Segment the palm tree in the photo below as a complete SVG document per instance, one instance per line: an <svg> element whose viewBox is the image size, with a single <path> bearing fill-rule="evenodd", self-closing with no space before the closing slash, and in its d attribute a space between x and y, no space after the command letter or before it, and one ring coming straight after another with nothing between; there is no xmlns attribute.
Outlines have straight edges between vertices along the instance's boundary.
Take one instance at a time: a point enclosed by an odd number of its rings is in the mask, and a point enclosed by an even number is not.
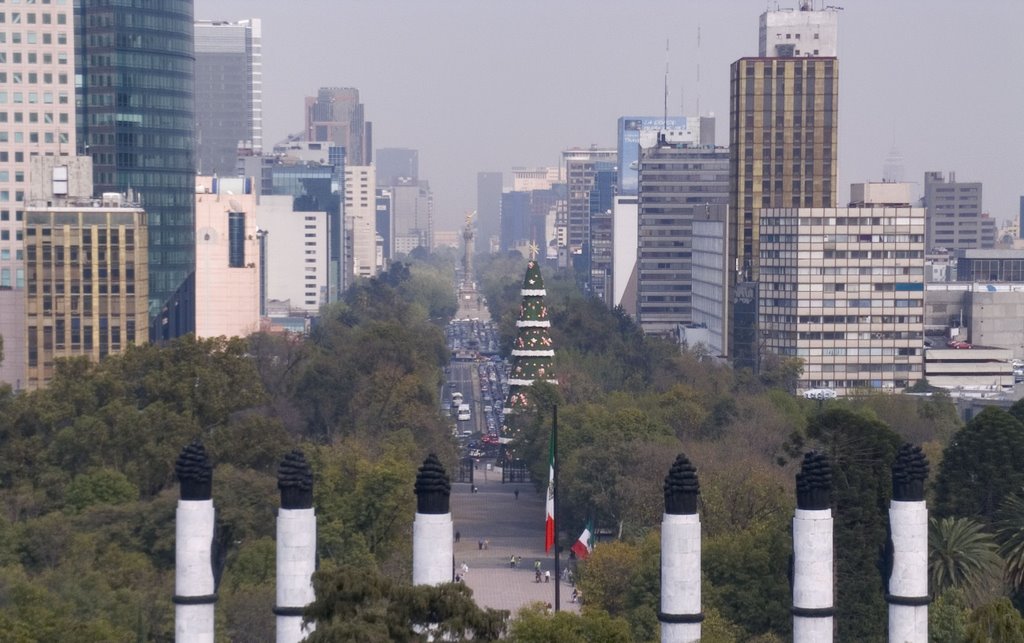
<svg viewBox="0 0 1024 643"><path fill-rule="evenodd" d="M983 525L973 519L948 517L938 520L931 517L929 531L929 574L932 594L936 596L949 588L961 588L972 605L976 605L1000 578L1003 571L1003 563L997 552L997 546L992 536L983 530Z"/></svg>
<svg viewBox="0 0 1024 643"><path fill-rule="evenodd" d="M1018 494L1010 494L1002 503L995 522L996 538L999 544L999 553L1005 561L1007 581L1016 589L1024 588L1024 497Z"/></svg>

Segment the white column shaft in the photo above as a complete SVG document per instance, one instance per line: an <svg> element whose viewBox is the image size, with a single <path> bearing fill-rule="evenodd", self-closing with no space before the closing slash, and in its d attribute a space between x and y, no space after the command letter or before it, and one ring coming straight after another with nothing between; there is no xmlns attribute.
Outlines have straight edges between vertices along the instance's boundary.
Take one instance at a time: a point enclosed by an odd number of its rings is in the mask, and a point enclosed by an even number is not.
<svg viewBox="0 0 1024 643"><path fill-rule="evenodd" d="M661 539L661 613L668 615L695 615L701 613L701 529L698 514L679 515L663 514ZM661 622L661 642L666 643L691 643L701 640L701 623L677 623Z"/></svg>
<svg viewBox="0 0 1024 643"><path fill-rule="evenodd" d="M816 609L833 608L833 521L830 509L820 510L806 510L796 509L793 525L794 568L793 573L793 608ZM833 617L807 617L794 615L794 643L827 643L833 640Z"/></svg>
<svg viewBox="0 0 1024 643"><path fill-rule="evenodd" d="M212 549L215 520L215 512L212 500L179 500L176 513L176 523L175 596L182 598L210 596L216 593L212 565ZM212 643L214 639L214 603L191 604L175 604L175 641L188 642Z"/></svg>
<svg viewBox="0 0 1024 643"><path fill-rule="evenodd" d="M928 595L928 512L924 501L907 502L892 501L889 509L891 534L893 545L893 567L889 582L889 595L898 598L922 598ZM928 605L902 605L890 603L888 608L889 620L889 641L896 643L928 643Z"/></svg>
<svg viewBox="0 0 1024 643"><path fill-rule="evenodd" d="M444 514L428 514L416 513L414 522L413 563L413 585L436 585L452 581L453 551L453 524L451 512Z"/></svg>
<svg viewBox="0 0 1024 643"><path fill-rule="evenodd" d="M281 508L277 516L276 567L277 576L276 603L277 608L303 608L316 600L311 577L315 571L316 551L316 519L314 509L287 509ZM302 617L298 615L277 615L277 643L298 643L314 629L312 625L304 630L302 626Z"/></svg>

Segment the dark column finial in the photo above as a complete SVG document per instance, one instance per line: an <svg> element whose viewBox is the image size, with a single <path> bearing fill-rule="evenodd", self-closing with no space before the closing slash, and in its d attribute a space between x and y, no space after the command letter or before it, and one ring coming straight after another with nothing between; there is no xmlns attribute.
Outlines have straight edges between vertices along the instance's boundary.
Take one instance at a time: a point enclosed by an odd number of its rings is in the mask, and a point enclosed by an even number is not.
<svg viewBox="0 0 1024 643"><path fill-rule="evenodd" d="M814 451L805 454L800 471L796 476L797 505L799 509L808 510L821 510L831 508L830 494L832 485L831 474L831 468L827 458L824 454Z"/></svg>
<svg viewBox="0 0 1024 643"><path fill-rule="evenodd" d="M212 467L202 444L198 439L185 446L176 461L175 473L180 482L180 500L208 500L212 498Z"/></svg>
<svg viewBox="0 0 1024 643"><path fill-rule="evenodd" d="M415 492L417 496L417 512L423 514L449 514L450 482L444 468L435 454L430 453L418 471L415 486Z"/></svg>
<svg viewBox="0 0 1024 643"><path fill-rule="evenodd" d="M926 457L919 446L905 443L898 450L897 457L892 468L893 500L911 502L924 500L924 483L927 478L929 470L929 465Z"/></svg>
<svg viewBox="0 0 1024 643"><path fill-rule="evenodd" d="M278 486L281 496L281 509L308 509L313 507L313 476L310 468L302 452L298 450L293 450L284 457L280 464L278 471Z"/></svg>
<svg viewBox="0 0 1024 643"><path fill-rule="evenodd" d="M697 476L696 469L684 454L680 453L677 457L665 479L664 485L665 513L676 515L691 515L697 513L697 499L699 492L699 482Z"/></svg>

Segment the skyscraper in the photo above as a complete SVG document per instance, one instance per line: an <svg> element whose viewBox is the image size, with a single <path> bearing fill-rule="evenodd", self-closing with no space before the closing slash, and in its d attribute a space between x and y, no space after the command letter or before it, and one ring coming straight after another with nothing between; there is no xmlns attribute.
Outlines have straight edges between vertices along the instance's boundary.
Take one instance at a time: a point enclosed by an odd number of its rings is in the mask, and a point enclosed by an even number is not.
<svg viewBox="0 0 1024 643"><path fill-rule="evenodd" d="M729 152L723 148L675 143L663 133L654 146L642 150L639 162L639 179L637 317L645 333L672 334L678 325L692 322L693 220L704 214L711 206L724 205L728 200Z"/></svg>
<svg viewBox="0 0 1024 643"><path fill-rule="evenodd" d="M372 156L367 147L369 126L364 117L364 107L360 100L358 88L320 88L316 97L306 97L305 136L306 141L327 141L346 149L346 163L353 165L368 165Z"/></svg>
<svg viewBox="0 0 1024 643"><path fill-rule="evenodd" d="M381 148L376 151L376 159L375 163L377 184L382 187L389 187L400 183L400 179L418 181L418 150L406 148Z"/></svg>
<svg viewBox="0 0 1024 643"><path fill-rule="evenodd" d="M838 61L834 54L837 28L836 10L811 11L806 1L799 12L767 12L761 16L760 57L738 59L731 67L730 108L730 267L734 272L734 284L748 284L743 288L732 289L737 297L755 298L759 269L759 248L760 210L764 208L836 206L838 122ZM730 329L729 354L736 366L758 369L758 332L736 319L735 302L730 302ZM756 301L750 309L756 321ZM744 338L739 346L736 340L737 334Z"/></svg>
<svg viewBox="0 0 1024 643"><path fill-rule="evenodd" d="M588 149L570 149L562 152L562 164L568 189L567 221L557 223L567 230L567 244L571 252L579 254L589 239L590 191L593 186L593 179L599 163L607 164L602 169L616 166L618 154L616 149L600 148L595 146Z"/></svg>
<svg viewBox="0 0 1024 643"><path fill-rule="evenodd" d="M194 25L192 0L162 0L146 3L112 2L108 0L75 0L75 75L81 81L76 93L78 149L93 158L95 193L135 191L147 213L149 226L149 310L151 321L194 272L195 117L193 96L194 78ZM173 332L189 332L188 320Z"/></svg>
<svg viewBox="0 0 1024 643"><path fill-rule="evenodd" d="M7 4L0 6L0 18L4 20L3 41L0 45L0 193L0 335L3 339L4 360L0 360L0 382L10 383L16 390L25 386L25 277L23 228L25 199L32 155L72 155L76 148L73 93L74 63L73 15L70 4Z"/></svg>
<svg viewBox="0 0 1024 643"><path fill-rule="evenodd" d="M262 151L262 88L261 23L260 19L248 19L235 22L202 20L195 23L195 77L196 149L197 171L206 175L233 176L239 144L254 152Z"/></svg>

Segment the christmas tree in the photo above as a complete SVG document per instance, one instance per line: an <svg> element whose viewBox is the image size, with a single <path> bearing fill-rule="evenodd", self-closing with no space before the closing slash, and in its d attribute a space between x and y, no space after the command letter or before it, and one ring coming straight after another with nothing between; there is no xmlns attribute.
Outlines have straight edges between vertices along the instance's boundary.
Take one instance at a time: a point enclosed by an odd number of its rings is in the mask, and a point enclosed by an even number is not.
<svg viewBox="0 0 1024 643"><path fill-rule="evenodd" d="M540 380L557 385L552 366L554 353L552 340L550 336L550 324L545 299L546 294L538 263L533 257L528 263L521 293L522 301L517 327L517 337L513 346L511 367L509 379L509 395L505 407L506 412L513 412L524 409L529 405L525 389Z"/></svg>

